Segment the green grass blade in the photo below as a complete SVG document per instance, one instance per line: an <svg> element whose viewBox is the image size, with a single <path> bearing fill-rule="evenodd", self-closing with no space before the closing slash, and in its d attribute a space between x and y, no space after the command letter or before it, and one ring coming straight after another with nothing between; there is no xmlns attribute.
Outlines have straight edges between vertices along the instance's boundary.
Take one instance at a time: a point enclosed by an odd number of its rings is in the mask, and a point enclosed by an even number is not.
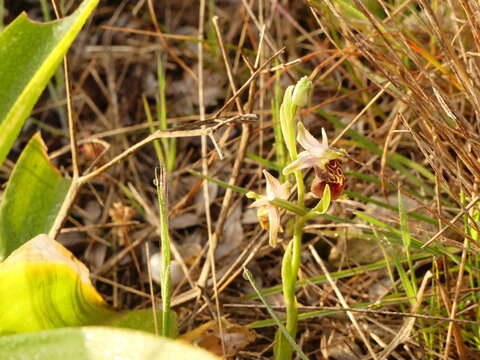
<svg viewBox="0 0 480 360"><path fill-rule="evenodd" d="M160 275L161 281L162 311L162 318L163 322L162 331L162 335L168 337L170 333L170 316L171 284L170 264L171 260L170 247L170 236L168 224L167 191L166 174L164 168L160 168L160 173L155 172L156 187L159 206L159 212L161 232L161 271Z"/></svg>
<svg viewBox="0 0 480 360"><path fill-rule="evenodd" d="M367 272L382 269L387 267L387 262L384 260L382 260L377 262L369 264L363 265L340 271L331 273L330 276L334 279L341 279L351 277L357 275L363 274ZM311 284L319 284L328 282L324 275L321 275L316 277L312 277L306 280L296 281L296 288L302 287ZM280 285L261 290L263 296L279 293L282 291L282 287ZM430 257L430 254L419 254L414 256L413 255L413 259L418 260L424 259ZM257 294L252 293L245 295L245 299L252 299L257 297ZM400 259L401 263L407 263L407 258Z"/></svg>
<svg viewBox="0 0 480 360"><path fill-rule="evenodd" d="M371 203L384 208L397 212L399 211L398 207L392 206L380 201L349 190L344 190L345 194L350 197L366 203ZM428 217L414 212L412 212L407 215L417 220L436 225L438 221L434 219Z"/></svg>
<svg viewBox="0 0 480 360"><path fill-rule="evenodd" d="M156 130L153 124L153 120L149 105L146 97L144 96L142 97L144 108L144 109L149 127L150 133L154 133ZM164 152L161 145L159 140L155 140L154 139L153 144L157 158L160 164L165 165L166 162Z"/></svg>
<svg viewBox="0 0 480 360"><path fill-rule="evenodd" d="M266 308L272 318L272 321L276 324L283 335L287 340L295 351L296 351L300 358L305 359L303 360L308 360L308 357L304 354L302 350L299 346L291 336L286 328L275 313L272 308L266 300L262 295L255 282L249 270L244 267L244 277L248 280L258 296Z"/></svg>

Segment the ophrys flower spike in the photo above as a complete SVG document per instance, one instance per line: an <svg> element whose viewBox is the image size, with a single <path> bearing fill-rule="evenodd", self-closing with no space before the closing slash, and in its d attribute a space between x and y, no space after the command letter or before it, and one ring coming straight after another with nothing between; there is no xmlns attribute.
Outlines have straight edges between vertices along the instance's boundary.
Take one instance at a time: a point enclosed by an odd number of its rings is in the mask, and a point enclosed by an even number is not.
<svg viewBox="0 0 480 360"><path fill-rule="evenodd" d="M301 122L297 122L296 116L298 108L305 106L308 102L312 82L305 76L294 85L290 86L286 89L280 109L280 124L283 140L289 154L290 164L282 170L285 175L294 174L297 196L295 208L288 209L294 216L292 237L286 246L281 268L282 286L286 310L286 322L285 327L288 332L288 338L295 339L297 333L298 311L298 305L295 288L301 261L301 253L303 241L303 228L306 222L328 211L331 199L338 198L345 184L345 178L341 165L345 157L345 153L329 146L326 132L322 128L322 138L320 142L306 130ZM282 184L265 170L264 175L266 179L266 195L260 195L250 192L245 196L257 199L250 207L258 207L257 214L261 227L269 231L269 239L270 245L275 246L277 241L278 233L281 229L279 207L279 200L285 201L288 197L288 183ZM311 190L322 199L312 208L305 208L305 190L303 176L301 170L307 168L314 168L315 176ZM279 331L275 336L274 357L278 360L288 360L292 358L293 348L283 333ZM298 155L297 151L298 142L305 150Z"/></svg>

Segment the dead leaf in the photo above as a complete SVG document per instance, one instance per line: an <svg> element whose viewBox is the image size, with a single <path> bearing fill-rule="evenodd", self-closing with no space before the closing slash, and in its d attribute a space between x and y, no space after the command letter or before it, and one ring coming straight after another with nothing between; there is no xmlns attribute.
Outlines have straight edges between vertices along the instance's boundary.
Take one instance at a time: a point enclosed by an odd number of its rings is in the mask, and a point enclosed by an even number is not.
<svg viewBox="0 0 480 360"><path fill-rule="evenodd" d="M218 323L219 322L213 320L185 334L181 338L181 339L197 345L219 356L223 355L222 345ZM233 324L223 319L222 322L222 327L226 357L232 357L256 339L256 333L252 330L245 326Z"/></svg>
<svg viewBox="0 0 480 360"><path fill-rule="evenodd" d="M121 202L114 202L109 210L109 214L113 222L117 224L122 224L130 221L136 214L135 209L129 206L125 205ZM120 245L124 246L129 244L128 238L129 226L119 226L113 228L114 234L118 237Z"/></svg>
<svg viewBox="0 0 480 360"><path fill-rule="evenodd" d="M196 214L199 216L205 214L205 209L204 190L203 186L197 194L195 198ZM217 196L218 192L218 185L214 183L210 182L208 182L209 202L209 207L214 202Z"/></svg>
<svg viewBox="0 0 480 360"><path fill-rule="evenodd" d="M227 219L224 225L222 234L221 241L217 246L215 256L217 260L223 258L230 256L237 256L241 249L241 245L244 239L244 233L241 221L242 210L241 206L237 206L228 214Z"/></svg>
<svg viewBox="0 0 480 360"><path fill-rule="evenodd" d="M198 225L200 222L199 216L196 214L192 213L188 212L190 213L184 213L180 215L176 216L172 219L171 224L172 228L177 230L179 229L183 229L194 226Z"/></svg>

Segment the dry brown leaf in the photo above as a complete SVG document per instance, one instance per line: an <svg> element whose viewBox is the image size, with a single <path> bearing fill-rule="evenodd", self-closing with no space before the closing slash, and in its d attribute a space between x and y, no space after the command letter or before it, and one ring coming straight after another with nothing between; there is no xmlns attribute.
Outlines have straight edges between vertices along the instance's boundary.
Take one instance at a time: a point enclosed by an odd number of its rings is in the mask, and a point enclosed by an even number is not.
<svg viewBox="0 0 480 360"><path fill-rule="evenodd" d="M223 356L222 344L220 336L220 332L217 321L212 320L181 336L181 339L197 345L219 356ZM234 324L222 319L222 328L226 357L232 357L256 339L256 333L252 330L245 326Z"/></svg>

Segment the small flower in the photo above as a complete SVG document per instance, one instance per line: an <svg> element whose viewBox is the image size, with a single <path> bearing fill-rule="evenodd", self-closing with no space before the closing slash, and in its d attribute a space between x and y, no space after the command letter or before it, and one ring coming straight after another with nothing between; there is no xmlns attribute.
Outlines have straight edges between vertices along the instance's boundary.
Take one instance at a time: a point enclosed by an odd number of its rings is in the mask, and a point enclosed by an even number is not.
<svg viewBox="0 0 480 360"><path fill-rule="evenodd" d="M322 141L321 143L313 137L303 125L300 121L298 124L298 131L297 140L305 150L299 154L296 160L284 168L283 173L286 175L296 171L315 166L319 167L323 169L328 162L335 159L339 159L343 158L343 152L330 148L325 130L322 127Z"/></svg>
<svg viewBox="0 0 480 360"><path fill-rule="evenodd" d="M272 247L276 246L276 242L278 237L278 232L283 230L280 224L280 218L279 209L269 202L276 198L281 199L287 199L289 194L289 183L280 184L278 180L265 170L263 172L266 179L266 195L258 199L249 206L252 207L258 207L257 214L260 224L262 228L269 231L269 242Z"/></svg>
<svg viewBox="0 0 480 360"><path fill-rule="evenodd" d="M307 168L313 167L316 175L311 189L317 196L321 197L326 184L330 185L332 199L336 199L341 193L345 185L345 178L341 164L344 158L344 154L343 150L337 150L329 147L326 132L322 127L322 141L321 143L310 134L303 124L299 122L297 140L305 150L299 154L296 160L284 168L283 173L287 175L293 172Z"/></svg>

